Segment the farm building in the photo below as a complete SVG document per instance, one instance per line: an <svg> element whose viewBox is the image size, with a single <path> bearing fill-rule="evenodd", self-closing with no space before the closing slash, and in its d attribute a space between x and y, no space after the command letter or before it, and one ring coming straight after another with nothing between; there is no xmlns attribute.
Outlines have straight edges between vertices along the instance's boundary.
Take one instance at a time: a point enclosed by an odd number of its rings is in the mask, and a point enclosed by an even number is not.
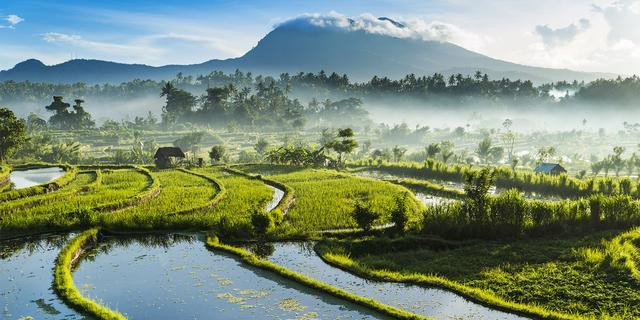
<svg viewBox="0 0 640 320"><path fill-rule="evenodd" d="M185 158L186 156L180 148L174 147L160 147L156 152L154 156L154 160L156 167L162 169L166 168L170 168L174 162L176 158Z"/></svg>
<svg viewBox="0 0 640 320"><path fill-rule="evenodd" d="M534 169L534 172L539 173L541 173L551 175L559 175L567 172L567 170L559 164L555 163L543 163L539 165Z"/></svg>

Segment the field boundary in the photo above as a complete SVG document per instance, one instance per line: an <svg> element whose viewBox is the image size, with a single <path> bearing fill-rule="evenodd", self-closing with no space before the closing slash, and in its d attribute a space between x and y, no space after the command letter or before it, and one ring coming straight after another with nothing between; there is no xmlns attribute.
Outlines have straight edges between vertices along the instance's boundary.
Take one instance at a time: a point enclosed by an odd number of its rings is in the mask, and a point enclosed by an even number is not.
<svg viewBox="0 0 640 320"><path fill-rule="evenodd" d="M326 263L362 278L378 281L412 284L425 287L434 287L449 291L461 296L469 300L493 309L499 310L519 315L543 319L566 320L573 320L594 319L589 317L584 317L547 310L540 306L511 302L505 300L493 294L477 288L473 288L459 283L436 275L412 274L405 274L398 272L383 270L377 270L366 267L353 260L347 255L331 253L325 244L320 242L313 247L317 255Z"/></svg>
<svg viewBox="0 0 640 320"><path fill-rule="evenodd" d="M209 248L229 253L237 256L244 262L255 267L272 272L303 285L365 307L377 312L399 319L410 319L421 320L430 318L419 315L395 308L381 303L373 299L365 298L335 287L329 285L288 269L272 262L261 259L246 250L221 243L218 238L214 237L208 237L206 244Z"/></svg>
<svg viewBox="0 0 640 320"><path fill-rule="evenodd" d="M134 206L141 203L148 201L158 196L161 191L161 186L159 181L151 173L148 169L137 166L121 166L114 169L124 169L131 168L145 175L151 182L143 191L129 198L122 201L101 205L93 208L92 211L97 212L106 212L119 210ZM105 170L110 168L101 168Z"/></svg>
<svg viewBox="0 0 640 320"><path fill-rule="evenodd" d="M81 312L95 317L99 319L110 320L123 320L128 318L118 312L109 309L88 298L83 297L73 282L72 270L78 263L84 252L88 249L97 245L99 229L95 228L86 231L77 236L68 243L61 251L56 261L54 271L54 287L60 298L75 309Z"/></svg>
<svg viewBox="0 0 640 320"><path fill-rule="evenodd" d="M176 212L175 214L180 215L185 215L192 214L208 210L216 205L223 199L226 197L226 188L221 182L214 178L209 176L191 171L183 168L179 168L178 171L198 177L202 178L212 183L212 184L217 191L212 198L206 205L194 208L190 208Z"/></svg>

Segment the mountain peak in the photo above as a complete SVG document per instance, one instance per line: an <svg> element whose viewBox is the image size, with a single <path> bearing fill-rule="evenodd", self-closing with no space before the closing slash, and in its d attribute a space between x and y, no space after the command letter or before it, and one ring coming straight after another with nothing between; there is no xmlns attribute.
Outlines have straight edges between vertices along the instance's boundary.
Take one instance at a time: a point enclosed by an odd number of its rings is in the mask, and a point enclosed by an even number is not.
<svg viewBox="0 0 640 320"><path fill-rule="evenodd" d="M30 70L37 70L46 67L44 63L39 60L35 59L29 59L15 65L14 69L19 70L27 71Z"/></svg>

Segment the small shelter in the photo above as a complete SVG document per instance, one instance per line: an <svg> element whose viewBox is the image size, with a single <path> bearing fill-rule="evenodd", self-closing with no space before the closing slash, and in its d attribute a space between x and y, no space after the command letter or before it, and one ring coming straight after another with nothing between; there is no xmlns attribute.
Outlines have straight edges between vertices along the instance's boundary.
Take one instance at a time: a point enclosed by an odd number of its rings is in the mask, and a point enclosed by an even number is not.
<svg viewBox="0 0 640 320"><path fill-rule="evenodd" d="M541 173L551 175L559 175L567 172L567 170L559 164L555 163L541 163L541 164L537 166L534 170L535 173Z"/></svg>
<svg viewBox="0 0 640 320"><path fill-rule="evenodd" d="M172 167L174 162L176 158L185 158L186 156L180 148L176 147L160 147L156 152L154 156L154 161L157 168L163 169Z"/></svg>

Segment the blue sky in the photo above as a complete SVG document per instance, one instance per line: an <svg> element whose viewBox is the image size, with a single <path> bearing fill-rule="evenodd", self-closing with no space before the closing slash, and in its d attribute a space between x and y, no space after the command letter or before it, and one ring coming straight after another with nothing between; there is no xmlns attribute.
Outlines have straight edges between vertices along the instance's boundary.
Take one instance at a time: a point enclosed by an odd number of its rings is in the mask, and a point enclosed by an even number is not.
<svg viewBox="0 0 640 320"><path fill-rule="evenodd" d="M369 13L409 22L422 32L429 32L434 25L445 27L445 40L494 57L524 64L582 70L640 74L640 0L596 0L592 1L560 0L521 1L515 0L474 1L458 0L415 1L405 0L335 1L202 1L163 1L137 0L133 1L1 0L0 5L0 69L6 69L25 59L36 58L48 64L60 63L73 58L89 58L154 65L196 63L216 58L228 58L242 55L277 24L303 14L338 14L354 17Z"/></svg>

